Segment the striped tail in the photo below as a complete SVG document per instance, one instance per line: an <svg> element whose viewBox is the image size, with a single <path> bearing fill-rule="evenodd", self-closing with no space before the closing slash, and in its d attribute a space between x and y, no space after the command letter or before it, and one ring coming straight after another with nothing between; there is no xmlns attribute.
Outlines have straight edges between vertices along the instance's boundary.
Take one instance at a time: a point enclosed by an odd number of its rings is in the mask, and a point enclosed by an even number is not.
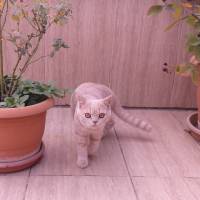
<svg viewBox="0 0 200 200"><path fill-rule="evenodd" d="M119 102L115 102L114 106L113 106L114 108L113 109L116 115L124 121L128 123L133 126L135 126L146 131L151 131L152 127L149 123L143 120L136 118L135 118L127 112L122 108Z"/></svg>

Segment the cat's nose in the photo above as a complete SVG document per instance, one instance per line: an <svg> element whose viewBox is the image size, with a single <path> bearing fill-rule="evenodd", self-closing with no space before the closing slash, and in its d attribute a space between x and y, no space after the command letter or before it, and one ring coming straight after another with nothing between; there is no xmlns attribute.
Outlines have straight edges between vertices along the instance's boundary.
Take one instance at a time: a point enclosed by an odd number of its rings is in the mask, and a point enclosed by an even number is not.
<svg viewBox="0 0 200 200"><path fill-rule="evenodd" d="M98 124L96 123L99 121L95 120L93 122L94 124Z"/></svg>

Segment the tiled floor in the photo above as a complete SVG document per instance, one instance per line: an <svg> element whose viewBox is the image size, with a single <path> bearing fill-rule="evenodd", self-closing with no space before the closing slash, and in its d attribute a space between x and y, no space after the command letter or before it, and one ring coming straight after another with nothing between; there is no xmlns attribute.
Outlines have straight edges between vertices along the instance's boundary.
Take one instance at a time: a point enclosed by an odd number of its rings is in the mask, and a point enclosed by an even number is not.
<svg viewBox="0 0 200 200"><path fill-rule="evenodd" d="M0 176L0 200L104 200L196 200L200 199L200 146L189 134L184 131L185 127L185 118L192 111L144 110L127 110L133 114L144 119L148 119L152 124L154 128L150 134L131 127L120 121L115 125L115 129L107 136L103 140L98 155L91 160L88 168L82 170L76 167L76 153L75 149L74 138L71 132L71 125L69 108L58 107L50 110L48 114L44 140L46 147L45 155L42 161L37 165L28 170L18 173L3 175Z"/></svg>

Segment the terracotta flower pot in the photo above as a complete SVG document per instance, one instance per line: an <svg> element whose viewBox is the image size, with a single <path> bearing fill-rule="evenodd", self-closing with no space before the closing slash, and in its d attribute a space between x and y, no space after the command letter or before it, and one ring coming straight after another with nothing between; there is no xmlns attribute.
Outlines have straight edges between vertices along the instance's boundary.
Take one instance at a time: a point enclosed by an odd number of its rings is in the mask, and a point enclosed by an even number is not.
<svg viewBox="0 0 200 200"><path fill-rule="evenodd" d="M42 102L31 106L16 108L0 108L0 172L11 172L20 170L31 166L36 163L40 159L43 154L44 149L44 145L42 143L42 137L44 132L45 124L46 112L49 108L53 106L53 99L48 99Z"/></svg>
<svg viewBox="0 0 200 200"><path fill-rule="evenodd" d="M190 114L187 118L187 125L190 131L189 132L196 140L200 142L200 129L198 127L197 120L198 122L197 118L198 120L198 113L197 112Z"/></svg>
<svg viewBox="0 0 200 200"><path fill-rule="evenodd" d="M193 113L188 116L187 119L187 125L189 129L191 134L194 138L200 142L200 86L198 86L197 89L197 104L198 112Z"/></svg>

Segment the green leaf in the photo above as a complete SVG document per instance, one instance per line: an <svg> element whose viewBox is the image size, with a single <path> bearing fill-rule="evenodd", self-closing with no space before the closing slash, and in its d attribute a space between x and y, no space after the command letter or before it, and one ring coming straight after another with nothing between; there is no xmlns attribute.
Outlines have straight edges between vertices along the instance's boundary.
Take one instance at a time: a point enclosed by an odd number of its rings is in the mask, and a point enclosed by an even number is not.
<svg viewBox="0 0 200 200"><path fill-rule="evenodd" d="M6 104L6 107L12 107L10 108L16 107L16 103L17 97L16 98L12 97L6 97L4 100Z"/></svg>
<svg viewBox="0 0 200 200"><path fill-rule="evenodd" d="M0 102L0 106L1 108L8 107L12 108L17 107L29 106L30 105L36 104L45 100L48 98L52 98L56 97L63 98L65 95L65 91L64 89L60 89L49 83L47 84L35 81L27 80L20 80L17 88L13 95L4 99L4 102ZM8 81L8 85L10 82L10 78L8 77L4 77L7 79L4 81Z"/></svg>
<svg viewBox="0 0 200 200"><path fill-rule="evenodd" d="M163 9L163 6L161 5L154 5L150 7L147 13L148 16L152 15L156 15L160 13Z"/></svg>
<svg viewBox="0 0 200 200"><path fill-rule="evenodd" d="M176 72L178 75L189 76L191 75L191 71L193 70L193 65L191 64L184 64L176 66Z"/></svg>
<svg viewBox="0 0 200 200"><path fill-rule="evenodd" d="M54 94L58 97L64 97L65 95L65 91L60 89L56 89L55 91L54 89Z"/></svg>
<svg viewBox="0 0 200 200"><path fill-rule="evenodd" d="M64 92L67 93L72 94L74 91L74 89L70 88L68 89L64 89Z"/></svg>
<svg viewBox="0 0 200 200"><path fill-rule="evenodd" d="M190 76L192 80L192 81L195 85L199 85L200 78L199 67L190 63L186 63L188 64L184 64L176 66L176 73L179 75L184 76L188 76L186 77Z"/></svg>
<svg viewBox="0 0 200 200"><path fill-rule="evenodd" d="M199 20L194 17L195 16L189 15L186 20L187 24L188 24L194 28L200 28L200 24Z"/></svg>
<svg viewBox="0 0 200 200"><path fill-rule="evenodd" d="M197 58L200 58L200 38L193 34L192 34L190 35L189 35L186 43L186 47L188 51L189 52L193 54L194 56L195 54Z"/></svg>
<svg viewBox="0 0 200 200"><path fill-rule="evenodd" d="M171 9L174 11L172 15L172 17L176 20L177 20L181 17L183 10L182 6L176 3L172 3L171 5Z"/></svg>
<svg viewBox="0 0 200 200"><path fill-rule="evenodd" d="M192 43L191 42L191 46L199 46L200 44L200 40Z"/></svg>
<svg viewBox="0 0 200 200"><path fill-rule="evenodd" d="M29 99L29 95L25 95L21 97L20 98L20 103L24 103Z"/></svg>
<svg viewBox="0 0 200 200"><path fill-rule="evenodd" d="M6 102L0 102L0 107L6 107L7 106Z"/></svg>

